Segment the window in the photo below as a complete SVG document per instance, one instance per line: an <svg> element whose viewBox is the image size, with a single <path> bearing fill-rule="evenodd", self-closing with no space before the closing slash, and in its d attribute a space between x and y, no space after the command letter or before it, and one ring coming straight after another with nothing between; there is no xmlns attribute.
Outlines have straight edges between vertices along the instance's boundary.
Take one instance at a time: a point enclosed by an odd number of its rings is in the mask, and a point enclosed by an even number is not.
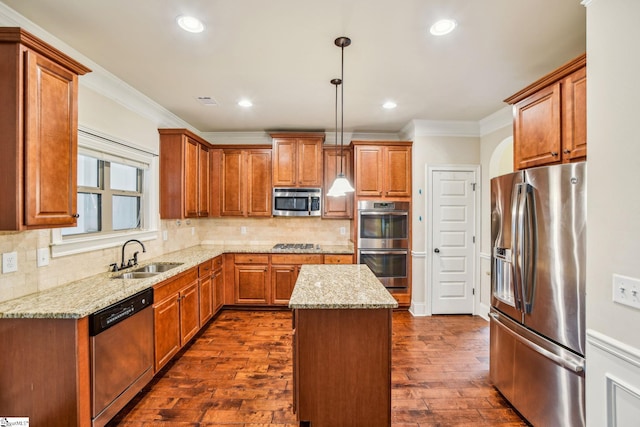
<svg viewBox="0 0 640 427"><path fill-rule="evenodd" d="M137 167L121 164L114 161L101 160L81 153L78 157L78 186L77 205L80 216L76 227L62 229L62 236L75 236L84 234L141 229L143 170Z"/></svg>
<svg viewBox="0 0 640 427"><path fill-rule="evenodd" d="M78 144L77 175L78 183L77 206L79 216L76 227L57 229L52 230L52 257L60 256L117 246L129 239L149 240L157 238L157 195L157 179L153 179L157 170L157 155L135 147L126 142L116 140L109 136L100 135L94 131L80 129L78 133Z"/></svg>

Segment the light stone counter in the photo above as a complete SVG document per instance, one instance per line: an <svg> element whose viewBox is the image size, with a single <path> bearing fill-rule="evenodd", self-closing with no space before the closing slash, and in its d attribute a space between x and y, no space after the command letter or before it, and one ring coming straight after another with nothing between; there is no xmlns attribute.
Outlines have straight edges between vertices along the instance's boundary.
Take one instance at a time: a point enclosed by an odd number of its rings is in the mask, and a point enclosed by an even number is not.
<svg viewBox="0 0 640 427"><path fill-rule="evenodd" d="M295 309L361 309L396 308L398 303L366 265L356 264L352 265L303 265L301 269L289 302L289 307Z"/></svg>
<svg viewBox="0 0 640 427"><path fill-rule="evenodd" d="M149 278L137 279L116 279L112 277L134 269L132 268L113 273L107 272L44 291L0 303L0 318L81 318L155 285L201 263L224 253L283 253L279 251L273 251L273 245L202 245L166 254L147 261L142 255L142 260L137 268L155 262L163 262L182 263L182 265ZM346 254L353 253L353 247L339 246L328 246L310 251L290 251L290 253L331 253Z"/></svg>

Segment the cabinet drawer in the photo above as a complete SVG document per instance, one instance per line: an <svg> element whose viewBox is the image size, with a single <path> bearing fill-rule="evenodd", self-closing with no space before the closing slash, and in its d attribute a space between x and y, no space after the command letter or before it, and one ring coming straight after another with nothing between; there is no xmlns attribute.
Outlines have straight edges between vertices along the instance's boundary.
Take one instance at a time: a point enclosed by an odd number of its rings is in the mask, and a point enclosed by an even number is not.
<svg viewBox="0 0 640 427"><path fill-rule="evenodd" d="M271 258L272 264L291 264L295 265L310 264L323 264L323 255L319 254L279 254L277 255L272 255Z"/></svg>
<svg viewBox="0 0 640 427"><path fill-rule="evenodd" d="M214 271L217 270L221 269L223 265L223 258L222 256L218 256L212 260L213 269Z"/></svg>
<svg viewBox="0 0 640 427"><path fill-rule="evenodd" d="M269 264L269 254L235 254L235 264Z"/></svg>
<svg viewBox="0 0 640 427"><path fill-rule="evenodd" d="M209 260L202 263L198 266L198 274L200 278L203 278L211 275L213 270L212 264L213 266L212 260Z"/></svg>
<svg viewBox="0 0 640 427"><path fill-rule="evenodd" d="M169 279L154 286L154 301L159 302L172 295L177 293L180 289L198 279L198 268L195 267L175 277Z"/></svg>
<svg viewBox="0 0 640 427"><path fill-rule="evenodd" d="M343 254L328 254L324 256L324 263L327 264L352 264L353 262L353 255Z"/></svg>

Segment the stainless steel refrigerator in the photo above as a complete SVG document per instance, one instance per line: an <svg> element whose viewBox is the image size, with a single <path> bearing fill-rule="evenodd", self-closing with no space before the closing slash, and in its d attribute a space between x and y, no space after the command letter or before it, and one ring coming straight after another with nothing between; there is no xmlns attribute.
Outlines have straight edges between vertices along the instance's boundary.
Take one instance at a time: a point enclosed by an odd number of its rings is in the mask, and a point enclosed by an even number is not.
<svg viewBox="0 0 640 427"><path fill-rule="evenodd" d="M543 427L565 426L578 427L585 426L585 289L586 225L586 162L533 168L491 179L492 291L492 305L490 313L490 379L506 399L533 425Z"/></svg>

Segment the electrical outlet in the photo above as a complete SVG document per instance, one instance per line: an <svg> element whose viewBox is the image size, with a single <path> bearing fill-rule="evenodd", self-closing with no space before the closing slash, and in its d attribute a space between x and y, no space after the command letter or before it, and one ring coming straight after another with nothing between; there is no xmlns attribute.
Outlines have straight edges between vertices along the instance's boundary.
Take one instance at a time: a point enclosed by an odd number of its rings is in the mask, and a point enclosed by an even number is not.
<svg viewBox="0 0 640 427"><path fill-rule="evenodd" d="M195 227L191 227L191 234L192 236L195 235Z"/></svg>
<svg viewBox="0 0 640 427"><path fill-rule="evenodd" d="M247 229L246 226L241 226L240 230L241 234L245 235L247 233Z"/></svg>
<svg viewBox="0 0 640 427"><path fill-rule="evenodd" d="M614 273L612 282L613 288L613 301L625 305L638 309L640 309L640 279L633 278L615 274Z"/></svg>
<svg viewBox="0 0 640 427"><path fill-rule="evenodd" d="M163 229L162 234L163 241L167 241L168 239L168 231Z"/></svg>
<svg viewBox="0 0 640 427"><path fill-rule="evenodd" d="M37 251L37 267L41 267L49 265L50 258L49 253L49 248L38 248Z"/></svg>
<svg viewBox="0 0 640 427"><path fill-rule="evenodd" d="M2 253L2 270L3 274L14 272L18 271L18 265L17 252L13 252L9 253Z"/></svg>
<svg viewBox="0 0 640 427"><path fill-rule="evenodd" d="M346 228L344 227L340 227L340 235L346 235Z"/></svg>

